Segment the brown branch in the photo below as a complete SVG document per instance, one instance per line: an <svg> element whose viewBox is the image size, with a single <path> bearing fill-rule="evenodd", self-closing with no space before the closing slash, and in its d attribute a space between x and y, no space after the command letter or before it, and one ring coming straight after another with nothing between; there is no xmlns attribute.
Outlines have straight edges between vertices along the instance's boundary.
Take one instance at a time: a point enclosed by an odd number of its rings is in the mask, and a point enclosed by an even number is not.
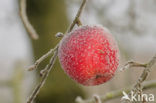
<svg viewBox="0 0 156 103"><path fill-rule="evenodd" d="M21 0L20 3L20 13L19 11L21 18L21 19L27 31L31 38L35 40L39 38L39 37L33 26L31 24L28 19L26 11L26 7L27 5L26 4L26 0Z"/></svg>
<svg viewBox="0 0 156 103"><path fill-rule="evenodd" d="M121 68L121 71L127 69L127 68L138 67L144 67L145 68L140 77L138 80L138 83L142 83L147 77L150 71L150 70L152 67L156 62L156 53L154 57L153 55L153 58L147 63L143 64L135 62L132 61L125 64L123 68Z"/></svg>
<svg viewBox="0 0 156 103"><path fill-rule="evenodd" d="M88 0L83 0L83 1L76 15L75 19L74 19L72 24L70 26L68 30L69 33L74 27L76 23L77 25L77 21L80 21L79 17L80 17L84 8L87 1Z"/></svg>
<svg viewBox="0 0 156 103"><path fill-rule="evenodd" d="M58 46L54 47L56 48L51 49L45 54L42 56L37 60L36 61L33 65L29 66L28 71L31 71L37 69L38 65L48 57L53 53ZM63 33L59 32L58 33L57 32L55 36L58 37L63 37L65 35Z"/></svg>
<svg viewBox="0 0 156 103"><path fill-rule="evenodd" d="M136 92L141 89L142 89L142 84L146 79L149 74L149 73L152 68L152 67L156 62L156 54L146 65L145 63L146 66L142 73L137 81L137 83L135 84L133 89L132 90Z"/></svg>
<svg viewBox="0 0 156 103"><path fill-rule="evenodd" d="M76 22L78 26L82 26L82 23L80 19L77 19L77 22Z"/></svg>
<svg viewBox="0 0 156 103"><path fill-rule="evenodd" d="M92 96L94 97L95 101L95 103L102 103L102 102L99 96L97 95Z"/></svg>
<svg viewBox="0 0 156 103"><path fill-rule="evenodd" d="M49 74L49 73L53 67L54 64L58 54L59 42L54 49L50 49L52 50L50 51L44 55L38 60L36 61L37 63L32 66L32 68L36 68L40 62L41 62L46 58L53 52L54 52L54 53L49 63L45 68L45 69L42 70L45 72L41 73L42 75L42 77L40 83L37 85L28 99L27 103L32 103L33 101L36 97L40 90L43 86ZM79 18L83 10L87 0L83 0L83 1L78 11L76 16L71 25L70 24L68 31L67 29L67 33L71 31L72 31L73 27L74 29L75 24L77 24L77 20L79 20Z"/></svg>
<svg viewBox="0 0 156 103"><path fill-rule="evenodd" d="M132 90L135 94L140 95L142 94L142 88L143 88L142 84L146 79L149 74L150 71L152 67L156 62L156 53L154 57L153 55L153 57L148 63L144 64L137 63L135 62L131 62L127 63L127 65L130 64L129 67L144 67L145 68L137 81L137 82L134 86ZM128 94L131 95L131 93ZM147 101L142 101L145 102Z"/></svg>
<svg viewBox="0 0 156 103"><path fill-rule="evenodd" d="M40 90L43 86L45 82L46 81L50 71L51 71L52 68L56 60L58 51L57 52L58 48L57 48L55 52L54 53L54 54L51 59L49 64L47 65L45 69L46 69L46 70L43 76L42 77L41 81L40 82L33 91L29 98L28 99L27 103L32 103L32 102L36 97Z"/></svg>
<svg viewBox="0 0 156 103"><path fill-rule="evenodd" d="M52 49L45 54L41 57L32 65L28 68L28 71L31 71L37 69L38 65L44 60L48 57L54 52L55 48L53 49Z"/></svg>
<svg viewBox="0 0 156 103"><path fill-rule="evenodd" d="M146 68L147 64L144 64L132 61L127 62L124 66L122 66L124 67L119 70L122 71L129 68L136 67L141 67Z"/></svg>
<svg viewBox="0 0 156 103"><path fill-rule="evenodd" d="M107 93L105 95L101 96L99 96L99 97L102 102L102 103L116 98L123 96L122 92L125 91L126 92L130 92L132 87L131 85L130 87L123 89L118 90ZM156 80L152 81L154 80L146 82L143 83L143 90L148 90L149 89L156 88ZM82 100L82 97L81 100L79 96L77 100L76 98L76 102L79 103L95 103L95 99L93 98L86 100Z"/></svg>

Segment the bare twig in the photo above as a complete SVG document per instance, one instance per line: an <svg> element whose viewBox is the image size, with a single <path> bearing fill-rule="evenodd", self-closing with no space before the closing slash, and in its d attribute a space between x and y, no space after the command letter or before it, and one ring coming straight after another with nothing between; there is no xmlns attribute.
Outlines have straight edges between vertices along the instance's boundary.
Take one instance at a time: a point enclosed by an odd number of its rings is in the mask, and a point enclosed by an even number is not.
<svg viewBox="0 0 156 103"><path fill-rule="evenodd" d="M156 88L156 81L144 82L146 83L142 84L145 79L146 79L148 75L150 70L152 67L156 62L156 54L148 63L144 64L139 63L131 61L131 62L126 63L124 67L121 69L123 70L127 68L136 67L144 67L145 69L144 68L143 72L137 82L134 86L132 90L133 92L134 90L136 94L137 91L140 91L152 88ZM102 102L110 100L121 96L122 94L122 92L123 90L118 90L116 91L110 92L105 95L100 97L100 99ZM94 103L95 101L93 97L92 99L86 100L82 100L81 98L81 101L77 101L77 103ZM131 88L130 87L125 89L124 90L124 91L129 92L131 91ZM145 100L144 102L146 102Z"/></svg>
<svg viewBox="0 0 156 103"><path fill-rule="evenodd" d="M139 63L132 61L127 62L124 66L122 66L124 67L119 70L122 71L129 68L136 67L144 67L144 68L148 65L146 64Z"/></svg>
<svg viewBox="0 0 156 103"><path fill-rule="evenodd" d="M51 49L45 54L37 60L36 61L35 63L28 68L28 71L31 71L37 69L38 65L48 57L53 53L58 46L54 47L56 48ZM65 35L63 33L59 32L54 36L59 37L63 37Z"/></svg>
<svg viewBox="0 0 156 103"><path fill-rule="evenodd" d="M27 16L26 9L26 0L21 0L20 3L20 15L23 23L27 31L31 38L36 40L37 38L38 40L38 34L37 33L29 21Z"/></svg>
<svg viewBox="0 0 156 103"><path fill-rule="evenodd" d="M146 64L142 64L134 62L128 62L127 65L124 66L127 67L125 66L132 67L144 67L145 68L142 73L138 80L137 81L137 82L134 86L132 90L135 94L140 95L142 94L142 88L143 88L142 84L146 79L151 69L154 64L155 62L156 64L156 55ZM128 94L131 95L131 93ZM144 101L142 102L147 102L145 101Z"/></svg>
<svg viewBox="0 0 156 103"><path fill-rule="evenodd" d="M77 25L77 21L80 21L79 17L80 17L84 8L87 1L88 0L83 0L82 4L79 9L75 18L73 21L73 22L70 26L68 32L70 32L74 27L76 23Z"/></svg>
<svg viewBox="0 0 156 103"><path fill-rule="evenodd" d="M77 19L77 24L78 26L82 26L82 23L80 19Z"/></svg>
<svg viewBox="0 0 156 103"><path fill-rule="evenodd" d="M105 94L106 95L100 96L99 97L102 102L103 103L103 102L111 100L122 96L123 95L122 92L125 91L126 92L130 92L132 87L131 85L130 87L123 89L110 92ZM149 89L156 88L156 79L155 81L151 80L153 81L144 82L143 85L143 90L148 90ZM81 98L81 101L75 101L78 103L95 103L95 99L93 98L86 100L82 100Z"/></svg>
<svg viewBox="0 0 156 103"><path fill-rule="evenodd" d="M150 72L150 70L152 67L156 62L156 55L154 56L153 57L148 63L143 64L135 62L131 62L125 63L127 64L123 67L124 68L120 70L123 70L127 68L136 67L144 67L145 68L143 72L138 80L137 84L141 84L147 77L149 72Z"/></svg>
<svg viewBox="0 0 156 103"><path fill-rule="evenodd" d="M38 60L36 62L38 63L33 64L35 65L31 67L34 68L36 68L40 62L44 60L46 58L53 52L54 52L54 53L49 63L45 68L45 69L42 70L45 72L41 73L42 75L41 81L40 82L33 91L33 92L28 99L27 103L32 103L32 102L35 98L44 84L47 78L49 73L53 67L54 64L58 54L59 42L53 50L52 48L52 51L47 53ZM82 11L84 8L85 4L87 0L83 0L83 1L80 7L76 16L71 25L70 24L68 31L67 29L67 33L71 31L72 31L73 27L74 29L75 24L77 24L77 19L78 21L80 16L82 12Z"/></svg>
<svg viewBox="0 0 156 103"><path fill-rule="evenodd" d="M141 75L137 81L137 82L134 86L132 90L134 94L135 93L137 95L142 95L142 88L143 88L142 84L146 79L152 67L156 61L156 54L148 63L144 64L133 62L128 62L124 67L122 70L126 69L124 68L138 67L144 67L144 69ZM128 94L131 95L131 92ZM144 103L147 101L143 101ZM123 100L124 102L126 101L124 100Z"/></svg>
<svg viewBox="0 0 156 103"><path fill-rule="evenodd" d="M83 0L83 1L78 11L78 13L77 13L75 18L67 31L67 33L71 31L75 25L76 24L79 26L83 25L82 24L79 18L80 17L83 10L86 2L88 0ZM30 71L36 69L41 62L45 59L51 54L52 54L52 53L55 49L52 49L49 51L35 62L35 63L27 69ZM64 34L59 32L56 34L57 37L60 36L58 37L62 36L60 37L64 36L61 34ZM58 46L54 47L56 48Z"/></svg>
<svg viewBox="0 0 156 103"><path fill-rule="evenodd" d="M55 48L53 49L52 49L45 54L36 61L33 65L28 68L29 72L30 71L37 69L38 65L49 56L54 52Z"/></svg>
<svg viewBox="0 0 156 103"><path fill-rule="evenodd" d="M134 86L133 91L137 92L137 90L142 89L142 85L143 81L145 81L152 67L156 62L156 54L146 65L146 66L142 73L140 77L137 81L137 82Z"/></svg>
<svg viewBox="0 0 156 103"><path fill-rule="evenodd" d="M46 67L46 71L42 77L41 81L40 82L33 91L31 95L30 96L30 97L27 102L28 103L32 103L32 102L35 98L39 92L41 88L42 88L48 76L48 75L52 68L54 64L57 57L57 54L58 50L57 52L58 47L55 52L54 53L54 54L51 59L50 62Z"/></svg>
<svg viewBox="0 0 156 103"><path fill-rule="evenodd" d="M64 36L64 34L60 32L58 32L55 36L59 38Z"/></svg>
<svg viewBox="0 0 156 103"><path fill-rule="evenodd" d="M94 97L95 101L95 103L102 103L102 102L99 96L97 95L92 96Z"/></svg>

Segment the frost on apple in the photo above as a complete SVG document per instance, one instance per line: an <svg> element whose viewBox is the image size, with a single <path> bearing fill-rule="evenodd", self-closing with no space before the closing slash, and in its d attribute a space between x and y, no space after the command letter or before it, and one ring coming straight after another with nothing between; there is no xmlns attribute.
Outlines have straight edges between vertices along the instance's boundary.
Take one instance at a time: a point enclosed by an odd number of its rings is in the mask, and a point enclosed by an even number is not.
<svg viewBox="0 0 156 103"><path fill-rule="evenodd" d="M81 26L65 36L61 42L60 45L58 54L61 65L63 69L71 78L79 83L87 86L94 85L98 85L103 83L111 79L113 76L118 66L119 62L119 53L117 45L111 34L105 29L101 26Z"/></svg>

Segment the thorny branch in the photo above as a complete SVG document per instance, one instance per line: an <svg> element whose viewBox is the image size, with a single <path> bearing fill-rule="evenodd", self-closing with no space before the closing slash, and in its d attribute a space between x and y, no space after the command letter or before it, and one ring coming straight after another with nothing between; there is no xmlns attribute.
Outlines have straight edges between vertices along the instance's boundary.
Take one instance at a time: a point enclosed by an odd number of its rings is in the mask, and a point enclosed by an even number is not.
<svg viewBox="0 0 156 103"><path fill-rule="evenodd" d="M39 38L37 33L33 27L30 23L28 19L26 11L26 5L27 7L26 2L26 0L20 0L20 12L19 12L23 23L27 31L31 38L36 40L37 39Z"/></svg>
<svg viewBox="0 0 156 103"><path fill-rule="evenodd" d="M39 92L40 90L43 86L49 74L49 73L53 67L54 64L58 54L58 51L59 43L58 43L55 48L50 50L49 52L44 55L39 59L35 62L35 64L30 67L29 70L33 70L36 69L41 62L54 52L53 56L51 58L49 63L41 72L42 77L40 82L35 88L30 96L27 101L27 103L32 103L35 98ZM72 23L69 27L69 30L68 28L67 33L72 31L72 30L77 23L78 26L82 25L81 20L80 22L80 17L85 5L87 1L88 0L83 0L81 5L79 9L75 18ZM26 6L24 5L21 6L21 8L23 8L22 6ZM23 23L26 25L25 23L28 23L26 22ZM27 28L28 30L31 28ZM24 1L26 0L21 0ZM24 17L26 17L25 15ZM23 20L25 20L24 18Z"/></svg>

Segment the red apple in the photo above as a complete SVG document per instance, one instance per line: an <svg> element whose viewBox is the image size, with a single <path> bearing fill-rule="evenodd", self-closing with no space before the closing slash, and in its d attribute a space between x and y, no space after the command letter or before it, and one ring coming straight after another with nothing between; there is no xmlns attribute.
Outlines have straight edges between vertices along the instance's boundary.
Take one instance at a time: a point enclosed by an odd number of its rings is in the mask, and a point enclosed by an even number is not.
<svg viewBox="0 0 156 103"><path fill-rule="evenodd" d="M60 63L63 69L71 78L79 83L87 86L94 85L98 85L103 83L111 79L115 73L119 64L119 53L117 45L111 34L104 27L100 26L82 26L78 28L67 34L62 40L60 44L58 55Z"/></svg>

